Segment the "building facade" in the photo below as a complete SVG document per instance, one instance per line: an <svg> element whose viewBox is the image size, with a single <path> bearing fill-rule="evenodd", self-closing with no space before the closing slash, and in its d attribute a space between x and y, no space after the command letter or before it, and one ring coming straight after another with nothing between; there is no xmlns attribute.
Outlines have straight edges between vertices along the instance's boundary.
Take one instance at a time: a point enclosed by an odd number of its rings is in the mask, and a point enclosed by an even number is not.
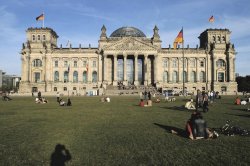
<svg viewBox="0 0 250 166"><path fill-rule="evenodd" d="M20 76L12 75L6 75L6 73L1 70L0 71L0 90L3 91L10 91L14 92L18 90L19 89L19 85L21 77Z"/></svg>
<svg viewBox="0 0 250 166"><path fill-rule="evenodd" d="M51 28L28 28L26 32L27 36L27 40L23 45L21 52L22 66L22 79L20 85L20 93L29 93L33 91L49 92L53 93L57 92L66 93L70 91L78 93L82 95L87 91L93 89L98 90L101 94L110 86L115 88L121 84L124 86L145 87L152 86L158 89L164 89L180 91L185 87L187 91L192 92L198 90L212 90L229 94L234 94L237 90L237 84L235 81L235 62L236 52L234 46L230 41L230 36L231 32L227 29L207 29L199 35L200 47L192 48L187 47L174 49L170 46L162 49L159 29L155 26L153 30L153 36L149 38L139 29L132 27L123 27L116 30L108 37L106 33L106 29L104 25L101 29L98 48L84 48L80 45L76 48L71 45L66 48L57 45L58 34Z"/></svg>

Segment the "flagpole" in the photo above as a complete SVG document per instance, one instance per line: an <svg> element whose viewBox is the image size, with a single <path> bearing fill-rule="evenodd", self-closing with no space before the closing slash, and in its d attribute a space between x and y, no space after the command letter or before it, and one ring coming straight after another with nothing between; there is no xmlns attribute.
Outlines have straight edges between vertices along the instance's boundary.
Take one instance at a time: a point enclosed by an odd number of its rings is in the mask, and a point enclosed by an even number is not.
<svg viewBox="0 0 250 166"><path fill-rule="evenodd" d="M183 39L182 44L182 51L183 65L183 97L185 93L184 94L185 86L184 73L184 62L185 64L184 59L184 37L182 37L182 41ZM183 28L182 26L182 32L184 36Z"/></svg>
<svg viewBox="0 0 250 166"><path fill-rule="evenodd" d="M45 16L43 11L43 15L44 19L43 17L43 23L42 27L44 28L44 24Z"/></svg>

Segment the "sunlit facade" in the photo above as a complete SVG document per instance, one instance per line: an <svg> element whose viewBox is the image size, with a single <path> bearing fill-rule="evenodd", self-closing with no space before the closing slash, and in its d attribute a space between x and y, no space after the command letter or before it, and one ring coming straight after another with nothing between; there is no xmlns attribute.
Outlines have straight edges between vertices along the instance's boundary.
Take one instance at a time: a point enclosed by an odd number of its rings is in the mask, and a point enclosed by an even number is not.
<svg viewBox="0 0 250 166"><path fill-rule="evenodd" d="M234 46L230 41L230 36L231 32L227 29L208 29L201 33L199 37L200 41L200 46L195 48L188 47L175 49L170 46L163 48L159 33L159 29L155 26L153 30L153 37L148 37L139 29L132 27L123 27L116 30L108 37L106 33L106 29L103 25L99 40L99 44L97 48L83 48L80 44L77 48L70 45L67 47L58 46L57 41L58 36L54 30L50 28L28 28L26 32L27 36L27 40L23 45L21 52L22 66L22 80L20 84L20 93L29 93L33 91L38 91L52 93L58 92L65 93L69 91L75 92L75 94L84 94L88 90L95 89L102 93L106 91L109 86L115 88L119 85L141 87L154 87L157 89L166 89L178 91L182 90L184 86L187 91L192 92L199 90L213 90L230 94L237 92L237 84L235 81L235 58L236 54Z"/></svg>

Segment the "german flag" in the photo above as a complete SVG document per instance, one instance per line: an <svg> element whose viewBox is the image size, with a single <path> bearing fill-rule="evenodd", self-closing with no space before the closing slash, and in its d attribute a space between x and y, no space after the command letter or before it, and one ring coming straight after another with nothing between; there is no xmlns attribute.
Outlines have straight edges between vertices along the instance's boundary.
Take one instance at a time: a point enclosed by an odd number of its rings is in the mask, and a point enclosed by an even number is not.
<svg viewBox="0 0 250 166"><path fill-rule="evenodd" d="M209 22L214 22L214 17L212 15L209 19Z"/></svg>
<svg viewBox="0 0 250 166"><path fill-rule="evenodd" d="M44 20L44 14L39 15L41 16L36 17L36 21L43 20Z"/></svg>
<svg viewBox="0 0 250 166"><path fill-rule="evenodd" d="M183 29L181 29L181 30L177 36L173 44L174 48L175 49L176 49L178 44L181 43L183 43Z"/></svg>

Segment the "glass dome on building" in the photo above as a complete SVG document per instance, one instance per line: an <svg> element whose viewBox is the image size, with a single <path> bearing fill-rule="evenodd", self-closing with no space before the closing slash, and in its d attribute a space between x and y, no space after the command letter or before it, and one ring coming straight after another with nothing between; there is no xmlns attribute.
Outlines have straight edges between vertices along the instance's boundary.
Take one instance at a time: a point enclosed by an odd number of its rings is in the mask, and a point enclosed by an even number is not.
<svg viewBox="0 0 250 166"><path fill-rule="evenodd" d="M129 36L134 37L146 37L146 35L140 30L136 28L132 27L122 27L118 29L113 32L110 36L111 37L131 37Z"/></svg>

